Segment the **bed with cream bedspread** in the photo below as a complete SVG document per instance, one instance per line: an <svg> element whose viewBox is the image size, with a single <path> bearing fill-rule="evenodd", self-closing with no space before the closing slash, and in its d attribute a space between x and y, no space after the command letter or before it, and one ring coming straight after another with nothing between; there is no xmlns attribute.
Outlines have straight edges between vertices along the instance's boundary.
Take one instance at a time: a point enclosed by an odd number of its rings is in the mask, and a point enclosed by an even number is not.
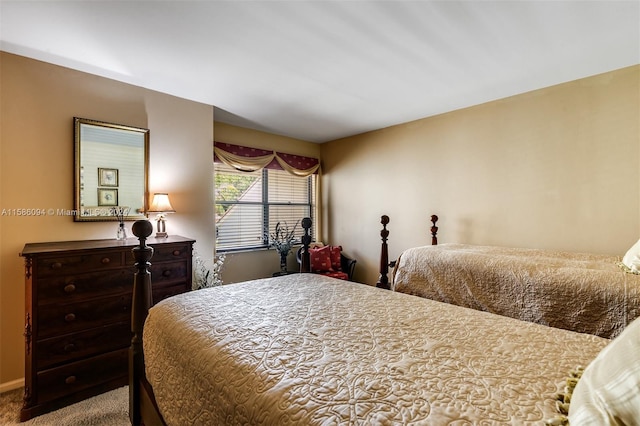
<svg viewBox="0 0 640 426"><path fill-rule="evenodd" d="M494 313L541 324L609 338L615 337L634 319L640 315L640 275L625 273L618 265L619 259L611 256L543 250L452 244L410 248L401 254L397 262L392 281L393 290L443 302Z"/></svg>
<svg viewBox="0 0 640 426"><path fill-rule="evenodd" d="M555 406L556 393L561 390L569 370L589 363L610 340L509 318L313 274L296 274L194 291L162 301L151 309L144 328L145 369L165 421L170 425L198 424L221 425L484 425L532 425L557 414Z"/></svg>

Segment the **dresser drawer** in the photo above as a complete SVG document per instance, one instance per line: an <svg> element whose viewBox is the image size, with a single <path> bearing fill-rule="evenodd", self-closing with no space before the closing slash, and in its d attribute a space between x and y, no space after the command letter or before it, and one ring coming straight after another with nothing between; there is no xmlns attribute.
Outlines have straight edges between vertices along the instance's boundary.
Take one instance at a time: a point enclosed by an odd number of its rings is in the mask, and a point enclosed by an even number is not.
<svg viewBox="0 0 640 426"><path fill-rule="evenodd" d="M60 367L42 371L37 373L38 393L38 402L40 403L54 399L117 379L119 377L125 378L128 373L128 349L122 349Z"/></svg>
<svg viewBox="0 0 640 426"><path fill-rule="evenodd" d="M40 306L38 316L38 338L50 337L54 335L65 334L100 326L130 320L132 299L132 293L128 293L112 297L86 300L81 302L55 305Z"/></svg>
<svg viewBox="0 0 640 426"><path fill-rule="evenodd" d="M184 293L191 289L185 289L185 285L183 282L182 284L169 286L154 286L152 293L152 300L154 305L167 298L179 294Z"/></svg>
<svg viewBox="0 0 640 426"><path fill-rule="evenodd" d="M191 259L191 244L169 244L163 245L153 244L154 252L151 261L152 264L160 262L182 259ZM127 260L129 264L133 265L135 261L132 254L129 252Z"/></svg>
<svg viewBox="0 0 640 426"><path fill-rule="evenodd" d="M154 245L154 253L151 262L156 262L169 261L175 259L185 259L189 257L190 251L190 244L175 244L173 245Z"/></svg>
<svg viewBox="0 0 640 426"><path fill-rule="evenodd" d="M37 370L41 370L65 363L111 351L115 349L128 348L131 343L131 327L129 322L123 322L112 326L100 327L86 331L78 332L61 336L44 339L39 342L36 357Z"/></svg>
<svg viewBox="0 0 640 426"><path fill-rule="evenodd" d="M180 282L184 283L186 278L187 270L187 263L184 261L180 261L176 262L152 263L150 270L151 274L151 279L154 287L166 285L172 283Z"/></svg>
<svg viewBox="0 0 640 426"><path fill-rule="evenodd" d="M42 257L35 265L35 270L39 277L56 276L99 270L105 270L111 268L117 268L123 266L123 257L121 251L100 251L95 253L60 256Z"/></svg>
<svg viewBox="0 0 640 426"><path fill-rule="evenodd" d="M120 294L132 291L133 285L134 273L133 269L120 268L108 271L102 271L64 276L56 276L48 278L44 278L37 281L38 305L71 302L79 298L86 298L94 296L102 296L112 294Z"/></svg>

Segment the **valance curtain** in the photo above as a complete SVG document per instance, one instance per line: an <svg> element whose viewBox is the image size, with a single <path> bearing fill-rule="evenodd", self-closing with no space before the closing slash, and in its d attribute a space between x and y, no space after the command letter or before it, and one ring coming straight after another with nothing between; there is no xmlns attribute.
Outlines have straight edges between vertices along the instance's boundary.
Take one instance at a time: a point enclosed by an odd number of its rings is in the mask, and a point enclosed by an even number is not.
<svg viewBox="0 0 640 426"><path fill-rule="evenodd" d="M320 169L320 162L318 159L268 150L248 147L219 142L214 142L214 162L223 162L229 166L241 171L253 172L264 168L285 170L289 173L299 177L306 177L314 174L318 174Z"/></svg>

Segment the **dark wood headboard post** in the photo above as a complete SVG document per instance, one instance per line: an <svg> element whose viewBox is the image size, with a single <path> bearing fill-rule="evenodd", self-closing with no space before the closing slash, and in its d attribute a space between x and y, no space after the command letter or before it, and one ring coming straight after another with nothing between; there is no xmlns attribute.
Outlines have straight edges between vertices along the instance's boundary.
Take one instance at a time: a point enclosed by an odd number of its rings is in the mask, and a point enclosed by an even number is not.
<svg viewBox="0 0 640 426"><path fill-rule="evenodd" d="M437 237L438 227L437 228L436 223L438 220L438 216L436 215L431 215L431 219L432 225L430 231L431 229L432 241L432 245L437 245L438 243Z"/></svg>
<svg viewBox="0 0 640 426"><path fill-rule="evenodd" d="M312 225L312 221L310 217L306 217L302 219L301 224L304 230L304 234L301 239L302 245L303 245L301 253L301 263L300 272L311 272L310 261L309 247L311 240L310 229Z"/></svg>
<svg viewBox="0 0 640 426"><path fill-rule="evenodd" d="M146 245L146 240L153 231L153 226L148 220L138 220L132 226L132 233L139 238L140 245L132 249L137 271L134 276L131 323L132 339L129 354L129 415L132 425L141 425L140 398L140 383L145 374L144 369L144 356L142 346L143 328L149 309L152 305L151 276L149 271L150 261L153 254L153 248Z"/></svg>
<svg viewBox="0 0 640 426"><path fill-rule="evenodd" d="M389 233L385 226L389 223L389 217L384 214L381 218L381 224L384 226L380 233L382 241L380 259L380 276L378 282L376 283L376 287L386 289L390 289L388 277L388 269L389 265L388 258L388 247L387 240Z"/></svg>
<svg viewBox="0 0 640 426"><path fill-rule="evenodd" d="M389 232L386 227L390 220L386 214L381 217L381 223L384 227L380 233L382 240L380 259L380 276L378 282L376 283L376 287L386 289L390 289L388 274L389 266L395 267L396 261L389 263L388 256L388 246L387 241ZM438 228L436 224L439 219L437 215L431 215L431 219L432 225L430 229L432 238L432 245L437 245L438 243L437 236Z"/></svg>

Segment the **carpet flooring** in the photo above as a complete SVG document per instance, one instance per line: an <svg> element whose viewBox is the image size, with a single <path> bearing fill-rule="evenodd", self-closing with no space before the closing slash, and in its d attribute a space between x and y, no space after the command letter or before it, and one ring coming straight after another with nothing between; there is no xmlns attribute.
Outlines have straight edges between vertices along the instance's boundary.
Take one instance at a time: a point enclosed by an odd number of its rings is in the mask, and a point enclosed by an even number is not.
<svg viewBox="0 0 640 426"><path fill-rule="evenodd" d="M34 418L22 423L19 422L19 413L22 406L23 388L0 394L0 426L11 426L15 425L30 426L129 426L128 407L128 387L125 386L60 409Z"/></svg>

